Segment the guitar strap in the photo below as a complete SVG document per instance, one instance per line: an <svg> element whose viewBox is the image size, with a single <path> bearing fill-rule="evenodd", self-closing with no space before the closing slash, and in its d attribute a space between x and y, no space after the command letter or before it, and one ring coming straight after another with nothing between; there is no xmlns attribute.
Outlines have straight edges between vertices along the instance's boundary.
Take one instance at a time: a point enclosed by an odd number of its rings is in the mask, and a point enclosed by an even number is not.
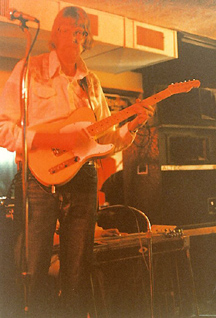
<svg viewBox="0 0 216 318"><path fill-rule="evenodd" d="M90 106L94 114L96 122L97 120L97 118L94 112L94 111L90 97L89 92L88 86L88 82L87 77L84 77L84 78L78 81L78 82L80 86L83 90L84 91L86 92Z"/></svg>
<svg viewBox="0 0 216 318"><path fill-rule="evenodd" d="M97 122L97 117L93 109L93 108L90 97L89 92L88 86L88 82L87 77L82 78L84 79L79 80L79 82L78 82L81 88L86 92L90 106L94 114L95 119ZM96 168L100 167L99 166L99 164L102 168L102 163L101 159L98 159L97 162ZM99 202L98 200L98 204L99 206ZM98 142L99 144L99 141Z"/></svg>

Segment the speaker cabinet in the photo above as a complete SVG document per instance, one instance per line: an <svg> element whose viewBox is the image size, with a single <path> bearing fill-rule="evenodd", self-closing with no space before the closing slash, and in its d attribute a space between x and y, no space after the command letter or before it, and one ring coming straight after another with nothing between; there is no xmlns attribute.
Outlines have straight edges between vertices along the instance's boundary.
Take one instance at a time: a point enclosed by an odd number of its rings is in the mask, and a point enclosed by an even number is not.
<svg viewBox="0 0 216 318"><path fill-rule="evenodd" d="M163 224L174 224L179 226L183 225L198 224L212 223L216 222L216 170L206 171L196 171L170 171L162 172L161 185L162 190L161 195L161 219Z"/></svg>
<svg viewBox="0 0 216 318"><path fill-rule="evenodd" d="M216 131L214 127L200 127L190 126L182 128L182 126L174 126L171 125L158 128L159 155L159 159L161 175L161 217L163 223L183 225L211 223L216 222L216 212L215 208L216 200L216 149L215 145L216 141Z"/></svg>
<svg viewBox="0 0 216 318"><path fill-rule="evenodd" d="M197 224L216 223L216 170L206 171L171 171L161 172L158 166L157 175L157 185L153 175L134 175L129 188L133 188L133 195L129 194L127 197L127 204L141 210L147 214L152 224L167 224L180 226L184 225Z"/></svg>
<svg viewBox="0 0 216 318"><path fill-rule="evenodd" d="M166 124L189 125L216 125L216 110L215 95L209 90L201 88L196 88L185 94L177 94L163 100L158 104L156 113L158 122L160 124Z"/></svg>
<svg viewBox="0 0 216 318"><path fill-rule="evenodd" d="M194 126L186 127L169 125L161 127L148 134L144 133L137 137L134 144L124 152L123 160L124 164L124 180L125 204L135 207L141 210L147 214L152 224L190 225L216 222L216 132L215 128L202 127L203 129Z"/></svg>

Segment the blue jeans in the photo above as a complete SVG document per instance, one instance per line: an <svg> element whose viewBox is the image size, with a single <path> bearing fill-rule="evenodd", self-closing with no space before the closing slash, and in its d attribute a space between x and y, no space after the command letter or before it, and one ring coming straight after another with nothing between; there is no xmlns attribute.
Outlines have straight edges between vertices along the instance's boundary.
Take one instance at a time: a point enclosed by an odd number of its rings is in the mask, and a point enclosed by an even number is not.
<svg viewBox="0 0 216 318"><path fill-rule="evenodd" d="M41 318L54 317L49 301L50 295L48 275L53 248L53 237L56 227L56 222L58 218L60 222L60 249L61 313L61 317L70 317L79 318L87 316L89 300L91 295L90 280L93 253L94 233L97 205L97 173L95 167L85 164L70 182L65 185L56 188L56 193L52 194L51 189L41 185L29 172L28 181L29 223L28 254L28 270L30 279L29 282L29 309L30 317L39 317ZM15 251L16 259L16 264L18 264L19 272L22 270L22 262L26 258L21 256L23 237L21 231L23 226L21 209L22 203L22 192L21 175L16 182L15 187L15 215L14 219L17 236Z"/></svg>

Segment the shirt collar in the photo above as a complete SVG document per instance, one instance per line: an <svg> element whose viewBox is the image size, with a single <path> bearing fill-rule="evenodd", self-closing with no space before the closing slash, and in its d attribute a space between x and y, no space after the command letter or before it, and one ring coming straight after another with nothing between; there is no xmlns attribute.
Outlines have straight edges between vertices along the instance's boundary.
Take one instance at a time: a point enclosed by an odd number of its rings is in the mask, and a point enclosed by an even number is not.
<svg viewBox="0 0 216 318"><path fill-rule="evenodd" d="M50 52L49 61L49 75L51 79L57 72L59 74L61 70L61 66L57 54L55 50L54 50ZM88 75L88 70L86 65L83 59L82 60L81 56L77 63L77 67L75 77L74 75L74 79L78 80L83 78Z"/></svg>

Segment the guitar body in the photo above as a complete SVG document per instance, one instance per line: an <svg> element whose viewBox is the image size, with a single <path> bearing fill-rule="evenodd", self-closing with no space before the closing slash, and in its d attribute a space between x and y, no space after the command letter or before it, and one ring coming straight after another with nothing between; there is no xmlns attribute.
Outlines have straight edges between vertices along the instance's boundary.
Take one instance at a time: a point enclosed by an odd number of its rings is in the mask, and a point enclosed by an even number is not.
<svg viewBox="0 0 216 318"><path fill-rule="evenodd" d="M89 135L88 144L80 144L78 148L70 151L66 151L58 149L37 149L29 151L28 156L28 162L30 170L39 182L46 186L50 186L55 185L55 186L62 185L66 183L73 178L83 165L90 160L99 158L103 158L109 155L113 152L114 146L111 144L102 145L97 143L93 137ZM79 108L67 118L55 122L47 123L31 127L32 130L39 132L54 133L59 132L60 129L65 128L68 124L74 126L73 129L78 130L89 127L95 120L93 111L88 108Z"/></svg>
<svg viewBox="0 0 216 318"><path fill-rule="evenodd" d="M93 111L89 108L85 107L77 109L72 115L67 118L54 122L39 125L32 127L33 130L38 132L53 133L59 133L61 129L67 130L67 125L75 131L79 131L84 128L89 137L88 144L80 144L77 148L70 151L65 151L62 149L37 149L29 152L28 157L29 167L33 175L43 184L47 186L57 185L61 185L67 182L74 177L76 173L80 170L84 163L92 159L103 158L111 154L114 149L114 145L111 144L103 145L98 144L95 140L100 136L101 136L111 127L136 114L136 110L135 105L132 105L127 108L97 122L95 122L95 117ZM170 96L178 93L189 92L192 88L200 86L200 81L196 80L184 82L169 85L166 89L142 101L143 107L146 105L153 105Z"/></svg>

